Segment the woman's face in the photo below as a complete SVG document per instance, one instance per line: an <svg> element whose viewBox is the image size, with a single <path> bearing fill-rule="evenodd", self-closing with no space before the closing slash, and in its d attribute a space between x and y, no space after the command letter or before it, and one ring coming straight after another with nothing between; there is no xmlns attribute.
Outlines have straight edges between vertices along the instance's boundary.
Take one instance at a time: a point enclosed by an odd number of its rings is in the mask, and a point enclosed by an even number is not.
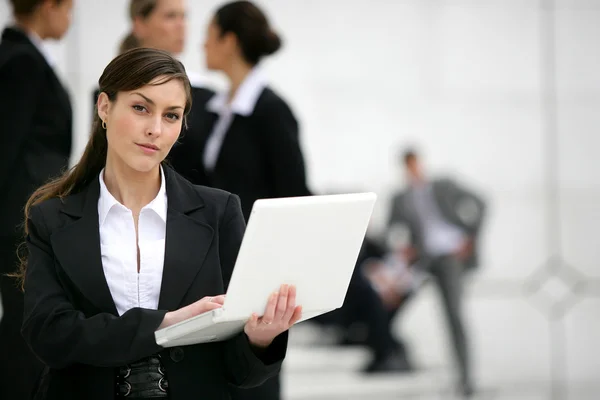
<svg viewBox="0 0 600 400"><path fill-rule="evenodd" d="M184 0L158 0L156 6L150 15L145 18L136 18L134 22L134 34L141 42L144 47L148 47L163 50L175 55L182 53L185 45L186 25L185 4Z"/></svg>
<svg viewBox="0 0 600 400"><path fill-rule="evenodd" d="M158 166L165 159L181 132L186 102L186 94L183 83L176 78L164 83L165 77L158 77L149 84L133 91L119 92L114 102L110 101L105 93L101 94L98 100L98 112L100 117L106 124L106 132L108 144L108 153L107 160L124 165L138 172L149 172Z"/></svg>
<svg viewBox="0 0 600 400"><path fill-rule="evenodd" d="M225 35L221 35L221 28L213 21L209 24L204 45L204 50L207 70L222 70L231 62L233 54L235 54L236 44L235 35L231 33Z"/></svg>

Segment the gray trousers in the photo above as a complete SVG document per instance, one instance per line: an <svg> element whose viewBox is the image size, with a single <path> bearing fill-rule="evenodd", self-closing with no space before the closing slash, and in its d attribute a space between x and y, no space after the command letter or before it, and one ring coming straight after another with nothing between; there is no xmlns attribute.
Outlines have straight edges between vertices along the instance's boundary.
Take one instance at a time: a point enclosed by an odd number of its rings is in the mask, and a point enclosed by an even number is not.
<svg viewBox="0 0 600 400"><path fill-rule="evenodd" d="M470 369L469 354L463 319L462 301L463 295L463 275L464 267L463 263L453 256L446 256L433 259L429 264L428 271L432 276L439 290L452 340L456 359L460 373L461 383L466 384L470 384Z"/></svg>

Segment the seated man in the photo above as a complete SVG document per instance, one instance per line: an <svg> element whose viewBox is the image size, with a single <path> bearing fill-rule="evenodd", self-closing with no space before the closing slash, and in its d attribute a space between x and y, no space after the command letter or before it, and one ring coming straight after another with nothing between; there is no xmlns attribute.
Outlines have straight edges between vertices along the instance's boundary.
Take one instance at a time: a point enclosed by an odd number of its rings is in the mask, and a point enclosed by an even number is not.
<svg viewBox="0 0 600 400"><path fill-rule="evenodd" d="M353 324L361 323L365 325L367 332L367 337L358 344L367 346L373 353L372 361L365 367L364 372L371 373L396 371L405 372L412 369L409 363L403 343L398 339L394 338L391 329L391 310L386 307L373 285L367 278L360 267L365 260L372 258L373 252L376 247L372 241L366 239L358 259L356 268L353 274L343 306L339 309L315 318L315 322L323 324L340 326L348 331Z"/></svg>

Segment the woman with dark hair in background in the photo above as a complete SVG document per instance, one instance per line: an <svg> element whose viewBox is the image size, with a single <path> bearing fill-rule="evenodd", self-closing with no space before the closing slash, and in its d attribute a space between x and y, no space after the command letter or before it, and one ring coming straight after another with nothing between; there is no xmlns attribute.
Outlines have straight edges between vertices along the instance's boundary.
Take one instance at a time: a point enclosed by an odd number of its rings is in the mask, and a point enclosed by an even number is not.
<svg viewBox="0 0 600 400"><path fill-rule="evenodd" d="M72 112L68 94L53 70L53 60L44 47L43 41L49 39L59 40L64 36L70 25L73 0L10 0L15 24L3 31L0 46L0 169L0 273L0 290L4 314L0 322L0 399L14 400L29 399L31 391L44 366L31 354L20 333L23 311L23 295L12 279L6 276L16 270L18 264L17 247L22 238L21 228L23 207L32 192L50 178L58 175L68 166L72 141Z"/></svg>
<svg viewBox="0 0 600 400"><path fill-rule="evenodd" d="M298 123L286 102L268 86L267 78L258 65L261 59L278 51L281 46L281 39L272 29L262 11L249 1L235 1L219 8L209 25L205 47L207 69L223 72L229 80L230 86L229 92L216 94L208 103L209 119L191 122L184 140L183 152L176 151L171 157L171 161L176 169L195 183L200 183L230 191L240 196L244 215L248 219L254 200L261 198L267 198L310 195L306 182L305 165L299 141L299 130Z"/></svg>
<svg viewBox="0 0 600 400"><path fill-rule="evenodd" d="M248 219L255 199L311 195L306 184L305 165L299 141L298 123L286 102L269 87L265 76L258 65L262 58L278 51L281 46L281 39L272 29L262 11L253 3L246 1L236 1L220 6L209 25L205 45L206 65L208 69L223 72L229 80L230 86L229 92L216 94L207 104L208 118L192 120L181 144L171 153L170 160L174 168L193 182L230 191L240 196L243 215ZM233 389L232 397L236 400L243 399L270 400L280 398L280 386L279 377L269 380L261 387L250 390Z"/></svg>
<svg viewBox="0 0 600 400"><path fill-rule="evenodd" d="M143 48L129 51L115 58L106 68L99 81L101 90L91 136L79 163L70 171L41 187L32 195L25 208L28 257L21 264L25 301L23 336L37 356L49 367L38 392L38 398L49 400L108 400L117 398L186 400L228 398L228 385L254 387L278 372L287 349L287 329L300 318L301 309L295 305L295 288L284 285L269 298L263 317L250 315L243 332L226 341L162 349L155 341L155 331L222 306L245 228L238 197L224 191L193 185L162 162L177 139L191 106L190 84L182 64L164 51Z"/></svg>

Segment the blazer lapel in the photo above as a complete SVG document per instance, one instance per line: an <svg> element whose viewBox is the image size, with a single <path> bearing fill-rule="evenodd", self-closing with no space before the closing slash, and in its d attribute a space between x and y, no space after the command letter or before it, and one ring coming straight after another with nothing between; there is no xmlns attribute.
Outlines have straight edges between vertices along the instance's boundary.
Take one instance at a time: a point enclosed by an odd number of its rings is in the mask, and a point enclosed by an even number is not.
<svg viewBox="0 0 600 400"><path fill-rule="evenodd" d="M98 212L97 208L99 195L99 181L97 177L84 191L66 198L61 211L77 220L51 236L51 240L54 251L62 267L73 282L88 299L97 307L104 312L109 312L118 316L117 310L111 295L104 273L101 257Z"/></svg>
<svg viewBox="0 0 600 400"><path fill-rule="evenodd" d="M212 227L203 221L198 210L204 207L204 202L189 182L179 176L169 168L164 168L167 187L168 205L166 233L165 256L162 283L158 308L164 310L174 310L181 306L182 301L189 288L202 268L203 264L213 240L214 234Z"/></svg>

